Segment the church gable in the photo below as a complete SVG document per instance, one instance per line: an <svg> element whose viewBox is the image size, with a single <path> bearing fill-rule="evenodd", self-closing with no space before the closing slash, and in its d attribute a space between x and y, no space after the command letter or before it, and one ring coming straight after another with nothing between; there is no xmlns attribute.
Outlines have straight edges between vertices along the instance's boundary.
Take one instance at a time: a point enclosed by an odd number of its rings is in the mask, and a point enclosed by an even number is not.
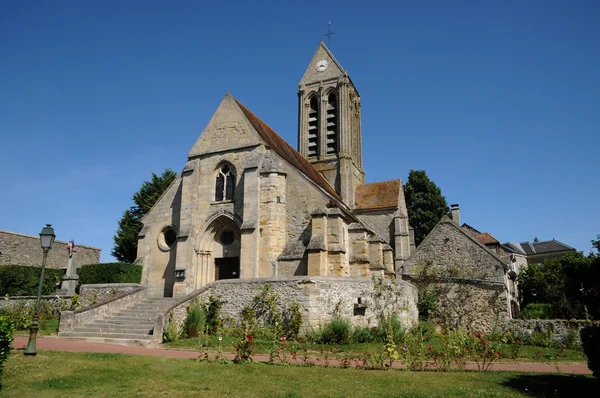
<svg viewBox="0 0 600 398"><path fill-rule="evenodd" d="M188 154L188 158L193 158L202 155L258 145L262 144L262 141L245 115L236 100L228 92L225 96L213 116Z"/></svg>
<svg viewBox="0 0 600 398"><path fill-rule="evenodd" d="M294 149L281 137L276 133L265 123L250 111L236 100L235 101L255 130L260 136L266 145L274 151L283 159L296 169L301 172L315 183L322 189L331 195L336 199L341 200L338 194L322 175L316 171L310 162Z"/></svg>
<svg viewBox="0 0 600 398"><path fill-rule="evenodd" d="M417 275L424 271L433 276L447 278L467 278L473 280L486 280L498 282L504 282L505 265L502 260L462 229L445 215L403 266L402 274L409 276Z"/></svg>
<svg viewBox="0 0 600 398"><path fill-rule="evenodd" d="M344 75L346 72L335 58L328 48L325 45L323 41L321 41L313 57L300 82L300 84L306 84L323 80L334 79Z"/></svg>

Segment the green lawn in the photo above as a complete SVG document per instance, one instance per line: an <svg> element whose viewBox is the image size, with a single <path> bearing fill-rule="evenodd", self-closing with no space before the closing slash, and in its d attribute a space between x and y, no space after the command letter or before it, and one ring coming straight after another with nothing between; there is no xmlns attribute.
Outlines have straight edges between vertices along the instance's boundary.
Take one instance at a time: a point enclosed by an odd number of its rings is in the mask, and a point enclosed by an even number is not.
<svg viewBox="0 0 600 398"><path fill-rule="evenodd" d="M59 324L59 320L57 319L50 319L52 320L47 320L43 326L43 328L39 328L38 335L42 336L57 335L58 326ZM27 335L31 332L28 330L17 330L19 331L15 331L15 335Z"/></svg>
<svg viewBox="0 0 600 398"><path fill-rule="evenodd" d="M36 357L25 357L21 351L15 351L7 361L1 397L81 397L85 396L122 397L126 396L151 397L390 397L486 397L571 396L576 391L579 396L599 396L598 382L590 376L573 376L500 372L480 373L472 372L452 373L392 371L370 371L351 369L291 366L276 366L263 364L229 365L199 362L193 360L112 354L69 353L40 351Z"/></svg>
<svg viewBox="0 0 600 398"><path fill-rule="evenodd" d="M556 348L551 348L528 346L523 345L519 352L518 359L514 359L510 357L510 345L504 344L500 344L500 352L504 355L500 361L540 361L544 362L553 361L586 362L587 360L585 356L581 350L566 350L562 351ZM200 338L186 339L181 339L164 344L164 348L172 348L198 350L217 350L220 345L222 352L232 352L232 343L240 339L229 336L223 336L223 340L219 342L216 336L209 336ZM377 353L382 352L384 348L383 343L363 343L361 344L348 344L335 346L321 345L310 345L310 356L322 356L322 350L337 351L341 353L360 355L368 352L373 353ZM269 340L263 340L257 339L255 347L256 353L263 354L268 354L273 346L276 342ZM288 344L291 349L300 352L300 344L290 341ZM431 342L426 342L425 345L431 343L435 346L440 346L440 338L434 337Z"/></svg>

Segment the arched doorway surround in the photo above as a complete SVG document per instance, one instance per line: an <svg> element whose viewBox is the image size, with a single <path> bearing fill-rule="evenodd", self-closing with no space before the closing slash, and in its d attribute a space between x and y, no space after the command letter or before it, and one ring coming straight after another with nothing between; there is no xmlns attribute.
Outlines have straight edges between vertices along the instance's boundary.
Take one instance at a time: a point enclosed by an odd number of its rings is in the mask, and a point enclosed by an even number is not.
<svg viewBox="0 0 600 398"><path fill-rule="evenodd" d="M239 278L240 274L240 261L241 239L240 229L241 223L241 219L237 216L228 212L220 212L208 218L205 229L199 236L195 245L195 252L193 264L194 275L193 277L194 289L197 289L211 282L221 279L232 279Z"/></svg>

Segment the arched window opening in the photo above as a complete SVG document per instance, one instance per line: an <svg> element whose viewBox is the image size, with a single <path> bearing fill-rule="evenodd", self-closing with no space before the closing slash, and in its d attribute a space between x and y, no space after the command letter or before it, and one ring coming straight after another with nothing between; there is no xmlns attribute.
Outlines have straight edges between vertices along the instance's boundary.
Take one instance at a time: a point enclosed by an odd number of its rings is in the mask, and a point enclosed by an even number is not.
<svg viewBox="0 0 600 398"><path fill-rule="evenodd" d="M235 183L235 175L231 166L225 163L219 170L216 178L215 191L215 201L231 200L233 199Z"/></svg>
<svg viewBox="0 0 600 398"><path fill-rule="evenodd" d="M308 121L308 153L308 157L317 156L319 152L319 125L318 104L318 100L314 95L310 100L309 108Z"/></svg>
<svg viewBox="0 0 600 398"><path fill-rule="evenodd" d="M332 92L328 97L327 110L327 137L327 147L326 154L332 154L337 153L338 149L337 143L338 131L338 112L337 101L335 96Z"/></svg>

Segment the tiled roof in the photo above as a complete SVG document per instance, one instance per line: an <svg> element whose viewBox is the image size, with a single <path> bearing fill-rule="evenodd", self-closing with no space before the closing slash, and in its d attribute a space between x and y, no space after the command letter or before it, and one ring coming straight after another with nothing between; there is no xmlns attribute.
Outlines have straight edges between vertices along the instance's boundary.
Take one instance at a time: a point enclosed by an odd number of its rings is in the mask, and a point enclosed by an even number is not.
<svg viewBox="0 0 600 398"><path fill-rule="evenodd" d="M522 248L528 255L537 254L543 254L559 252L566 251L575 251L575 249L561 242L557 241L553 239L554 240L549 241L537 242L523 242L519 243Z"/></svg>
<svg viewBox="0 0 600 398"><path fill-rule="evenodd" d="M492 235L486 232L482 233L473 235L477 240L483 244L487 245L488 244L495 244L499 243L499 241L495 239Z"/></svg>
<svg viewBox="0 0 600 398"><path fill-rule="evenodd" d="M239 101L235 100L238 105L255 129L268 146L286 161L303 173L320 187L340 201L342 200L337 193L324 177L313 167L311 163L293 148L281 137L275 132L265 123L245 107Z"/></svg>
<svg viewBox="0 0 600 398"><path fill-rule="evenodd" d="M398 200L401 187L401 179L365 184L357 186L355 196L355 210L368 209L376 209L394 207L398 207Z"/></svg>

